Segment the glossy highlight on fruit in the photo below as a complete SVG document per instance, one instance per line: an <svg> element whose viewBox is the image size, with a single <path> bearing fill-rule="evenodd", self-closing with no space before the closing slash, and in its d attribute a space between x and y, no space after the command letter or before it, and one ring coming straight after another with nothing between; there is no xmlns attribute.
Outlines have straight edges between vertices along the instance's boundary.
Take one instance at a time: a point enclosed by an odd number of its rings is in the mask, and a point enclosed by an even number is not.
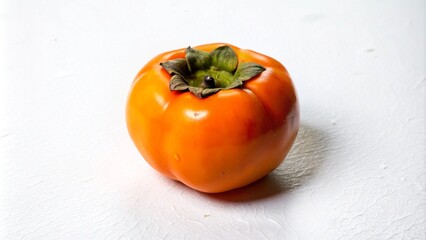
<svg viewBox="0 0 426 240"><path fill-rule="evenodd" d="M156 56L141 69L132 83L126 107L126 120L129 133L135 145L146 161L155 169L166 177L179 181L198 191L211 193L227 191L247 185L263 177L280 165L289 151L297 135L299 124L299 109L297 95L291 79L285 67L275 59L250 50L242 49L223 43L216 43L170 51Z"/></svg>

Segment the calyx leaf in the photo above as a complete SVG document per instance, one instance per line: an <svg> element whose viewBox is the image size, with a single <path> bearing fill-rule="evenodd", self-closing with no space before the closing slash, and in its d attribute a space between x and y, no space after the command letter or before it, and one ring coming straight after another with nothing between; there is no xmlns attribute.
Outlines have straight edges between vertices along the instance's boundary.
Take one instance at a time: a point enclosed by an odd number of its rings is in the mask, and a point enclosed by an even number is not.
<svg viewBox="0 0 426 240"><path fill-rule="evenodd" d="M244 62L240 63L235 73L236 80L237 79L241 81L245 81L250 79L254 77L259 74L265 70L266 70L264 67L258 64L250 62Z"/></svg>
<svg viewBox="0 0 426 240"><path fill-rule="evenodd" d="M189 84L187 83L181 75L173 75L171 79L170 80L169 85L169 89L172 90L177 90L181 91L186 90L189 88Z"/></svg>
<svg viewBox="0 0 426 240"><path fill-rule="evenodd" d="M203 69L207 69L210 67L211 63L211 57L209 53L202 51L189 47L185 50L186 55L186 59L190 72L195 72L196 70Z"/></svg>
<svg viewBox="0 0 426 240"><path fill-rule="evenodd" d="M195 96L199 98L203 98L213 94L221 90L221 88L210 88L194 87L190 86L189 89L189 91L195 95Z"/></svg>
<svg viewBox="0 0 426 240"><path fill-rule="evenodd" d="M221 90L221 88L207 88L203 89L202 93L202 97L206 97L215 93Z"/></svg>
<svg viewBox="0 0 426 240"><path fill-rule="evenodd" d="M212 65L218 69L233 73L237 67L238 63L238 58L236 54L232 49L231 47L224 45L213 50L210 54L212 58Z"/></svg>
<svg viewBox="0 0 426 240"><path fill-rule="evenodd" d="M177 74L184 76L188 75L190 72L187 63L186 59L182 58L177 58L179 59L175 59L160 63L160 64L168 73L172 75Z"/></svg>
<svg viewBox="0 0 426 240"><path fill-rule="evenodd" d="M226 89L230 89L239 87L243 85L243 82L241 80L237 79L235 79L230 85L225 88Z"/></svg>

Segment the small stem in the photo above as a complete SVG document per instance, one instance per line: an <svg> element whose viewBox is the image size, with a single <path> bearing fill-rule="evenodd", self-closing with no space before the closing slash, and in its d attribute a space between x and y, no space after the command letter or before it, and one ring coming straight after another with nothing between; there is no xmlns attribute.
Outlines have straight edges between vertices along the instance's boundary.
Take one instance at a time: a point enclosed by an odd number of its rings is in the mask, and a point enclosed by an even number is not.
<svg viewBox="0 0 426 240"><path fill-rule="evenodd" d="M205 87L210 88L215 88L215 81L213 77L208 75L206 75L203 80L203 82L205 86Z"/></svg>

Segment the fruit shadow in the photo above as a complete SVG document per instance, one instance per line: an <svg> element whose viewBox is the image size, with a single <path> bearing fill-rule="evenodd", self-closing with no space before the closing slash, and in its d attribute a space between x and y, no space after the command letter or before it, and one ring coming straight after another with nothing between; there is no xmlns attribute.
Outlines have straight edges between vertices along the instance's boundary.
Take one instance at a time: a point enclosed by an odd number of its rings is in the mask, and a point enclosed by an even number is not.
<svg viewBox="0 0 426 240"><path fill-rule="evenodd" d="M329 148L330 140L325 133L321 130L305 124L302 124L295 142L285 160L278 168L268 175L257 181L247 186L226 192L213 194L201 193L200 194L209 198L216 200L231 202L237 202L256 201L273 197L298 188L315 175L326 160L327 154L327 149Z"/></svg>

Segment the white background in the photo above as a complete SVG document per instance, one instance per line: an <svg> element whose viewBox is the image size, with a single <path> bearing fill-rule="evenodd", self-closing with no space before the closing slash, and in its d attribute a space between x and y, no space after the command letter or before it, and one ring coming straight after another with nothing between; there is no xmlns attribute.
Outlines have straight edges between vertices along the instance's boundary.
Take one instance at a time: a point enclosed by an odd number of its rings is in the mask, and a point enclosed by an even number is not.
<svg viewBox="0 0 426 240"><path fill-rule="evenodd" d="M109 1L5 0L0 6L0 239L329 239L426 239L425 92L426 88L425 1L384 1L242 1ZM212 42L227 42L243 48L249 48L276 58L288 68L299 94L301 109L301 127L297 142L285 162L266 178L245 188L225 194L208 195L197 192L157 174L140 156L127 134L124 117L124 109L128 91L134 76L145 63L160 52Z"/></svg>

